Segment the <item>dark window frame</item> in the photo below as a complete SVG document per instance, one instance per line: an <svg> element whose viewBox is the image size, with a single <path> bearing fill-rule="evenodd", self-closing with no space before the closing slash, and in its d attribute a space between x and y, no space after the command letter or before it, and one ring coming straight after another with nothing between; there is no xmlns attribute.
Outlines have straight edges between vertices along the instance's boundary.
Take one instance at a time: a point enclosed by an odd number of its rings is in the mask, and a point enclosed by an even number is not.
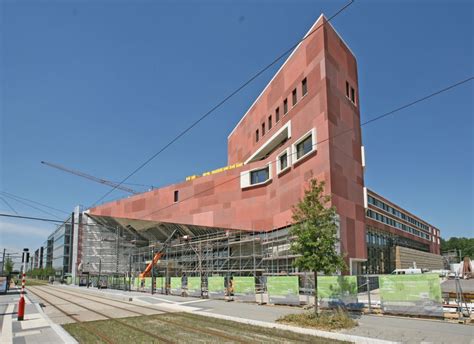
<svg viewBox="0 0 474 344"><path fill-rule="evenodd" d="M174 193L174 201L175 203L179 201L179 190L175 190Z"/></svg>
<svg viewBox="0 0 474 344"><path fill-rule="evenodd" d="M283 103L283 109L284 109L283 111L285 116L288 112L288 99L286 98Z"/></svg>
<svg viewBox="0 0 474 344"><path fill-rule="evenodd" d="M250 185L254 185L263 183L267 182L270 178L270 171L269 166L267 166L261 169L250 171Z"/></svg>
<svg viewBox="0 0 474 344"><path fill-rule="evenodd" d="M274 123L278 123L280 119L280 109L278 106L275 111L276 122Z"/></svg>
<svg viewBox="0 0 474 344"><path fill-rule="evenodd" d="M302 96L305 96L306 95L308 91L307 86L307 78L304 78L302 81Z"/></svg>
<svg viewBox="0 0 474 344"><path fill-rule="evenodd" d="M284 153L280 155L278 159L279 167L280 172L284 170L289 167L288 160L288 153L285 151ZM284 160L284 165L283 163Z"/></svg>
<svg viewBox="0 0 474 344"><path fill-rule="evenodd" d="M292 106L294 107L297 103L297 89L295 88L292 92Z"/></svg>
<svg viewBox="0 0 474 344"><path fill-rule="evenodd" d="M264 121L261 125L262 133L262 138L264 136L266 131L265 128L265 123Z"/></svg>
<svg viewBox="0 0 474 344"><path fill-rule="evenodd" d="M272 128L272 115L269 115L268 118L268 130L269 132Z"/></svg>
<svg viewBox="0 0 474 344"><path fill-rule="evenodd" d="M259 129L256 129L255 136L256 134L255 139L256 137L256 142L260 141L259 140Z"/></svg>
<svg viewBox="0 0 474 344"><path fill-rule="evenodd" d="M355 94L355 90L352 86L351 88L351 98L350 98L353 103L356 104Z"/></svg>
<svg viewBox="0 0 474 344"><path fill-rule="evenodd" d="M306 137L302 140L296 144L296 159L299 160L308 154L313 150L312 137L312 133Z"/></svg>

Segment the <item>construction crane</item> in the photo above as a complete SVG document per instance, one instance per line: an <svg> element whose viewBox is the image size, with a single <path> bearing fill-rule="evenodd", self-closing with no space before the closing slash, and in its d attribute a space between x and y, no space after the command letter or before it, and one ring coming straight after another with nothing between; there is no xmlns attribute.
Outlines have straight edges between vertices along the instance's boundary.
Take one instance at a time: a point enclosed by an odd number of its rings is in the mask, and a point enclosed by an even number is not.
<svg viewBox="0 0 474 344"><path fill-rule="evenodd" d="M41 161L41 163L47 166L55 168L60 170L66 172L85 178L96 182L105 185L133 194L138 194L141 192L139 192L127 187L120 184L90 175L76 170L70 169L60 165L44 161Z"/></svg>
<svg viewBox="0 0 474 344"><path fill-rule="evenodd" d="M154 265L156 265L161 258L164 254L164 251L168 245L170 241L178 231L178 229L175 229L170 236L166 239L161 248L158 252L156 252L151 262L147 265L145 269L139 276L140 280L144 281L144 278L150 276L150 273Z"/></svg>

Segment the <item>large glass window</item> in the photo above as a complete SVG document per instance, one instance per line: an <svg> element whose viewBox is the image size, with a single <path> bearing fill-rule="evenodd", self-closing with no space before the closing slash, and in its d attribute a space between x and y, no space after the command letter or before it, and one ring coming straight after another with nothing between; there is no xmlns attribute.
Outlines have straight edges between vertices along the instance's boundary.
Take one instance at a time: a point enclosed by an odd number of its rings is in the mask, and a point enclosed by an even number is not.
<svg viewBox="0 0 474 344"><path fill-rule="evenodd" d="M250 175L250 179L251 185L262 183L268 180L269 178L269 167L267 167L259 170L251 171Z"/></svg>
<svg viewBox="0 0 474 344"><path fill-rule="evenodd" d="M312 151L312 135L310 135L301 142L296 145L296 149L297 151L296 156L297 154L297 159L299 159L305 155Z"/></svg>

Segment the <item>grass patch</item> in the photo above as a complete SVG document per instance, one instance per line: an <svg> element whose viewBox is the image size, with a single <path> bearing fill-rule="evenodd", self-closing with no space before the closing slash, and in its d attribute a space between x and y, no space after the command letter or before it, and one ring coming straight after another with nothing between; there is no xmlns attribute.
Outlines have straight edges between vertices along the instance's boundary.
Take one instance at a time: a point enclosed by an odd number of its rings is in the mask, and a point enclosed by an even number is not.
<svg viewBox="0 0 474 344"><path fill-rule="evenodd" d="M339 341L312 336L271 328L265 328L224 320L211 318L189 313L170 313L164 314L123 318L118 320L136 328L132 329L111 320L94 321L81 324L73 323L62 326L80 343L103 343L102 339L92 332L99 332L116 344L145 343L156 343L156 339L138 330L142 329L177 343L210 343L214 344L227 343L241 343L242 341L250 343L268 343L274 344L279 343L283 344L290 343L296 344L307 343L327 344L332 343L346 343ZM163 320L173 321L171 323ZM219 336L220 333L226 337ZM88 328L94 331L89 332Z"/></svg>
<svg viewBox="0 0 474 344"><path fill-rule="evenodd" d="M27 277L26 282L26 287L31 286L40 286L47 285L48 283L48 281L46 280L32 279L34 278L28 279ZM21 280L19 285L20 287L21 285Z"/></svg>
<svg viewBox="0 0 474 344"><path fill-rule="evenodd" d="M329 331L344 329L349 329L358 326L358 322L351 318L347 312L341 309L331 311L324 311L318 315L313 312L308 312L300 314L289 314L278 319L277 322L301 327L314 328L324 330L331 330Z"/></svg>

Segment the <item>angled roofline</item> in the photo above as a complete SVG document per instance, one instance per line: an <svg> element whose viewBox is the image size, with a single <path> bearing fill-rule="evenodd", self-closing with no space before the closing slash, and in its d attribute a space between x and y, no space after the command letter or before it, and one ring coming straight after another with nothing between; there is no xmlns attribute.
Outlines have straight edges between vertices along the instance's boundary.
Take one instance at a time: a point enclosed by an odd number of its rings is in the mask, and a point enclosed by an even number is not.
<svg viewBox="0 0 474 344"><path fill-rule="evenodd" d="M268 87L284 67L294 54L299 48L303 41L302 39L299 44L295 48L288 57L264 88L239 121L228 136L228 140L236 129L241 123L253 107L264 93ZM325 19L327 24L329 24L336 34L341 40L355 58L355 54L353 52L341 36L335 29L331 23L327 20L326 16L322 13L308 31L303 37L303 39L309 35L315 28L315 27L321 19Z"/></svg>

